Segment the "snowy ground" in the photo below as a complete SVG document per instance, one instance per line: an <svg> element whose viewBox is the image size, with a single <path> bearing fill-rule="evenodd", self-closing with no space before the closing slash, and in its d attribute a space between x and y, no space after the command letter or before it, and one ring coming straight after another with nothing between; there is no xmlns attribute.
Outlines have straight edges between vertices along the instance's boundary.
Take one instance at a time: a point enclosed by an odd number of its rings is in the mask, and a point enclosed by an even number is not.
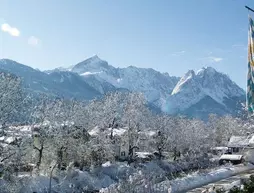
<svg viewBox="0 0 254 193"><path fill-rule="evenodd" d="M226 167L215 171L210 172L210 173L202 175L194 175L188 176L184 178L171 181L169 184L171 188L171 193L178 192L185 192L192 189L203 186L210 183L216 182L229 177L235 175L254 169L254 165L250 164L246 165L242 165Z"/></svg>
<svg viewBox="0 0 254 193"><path fill-rule="evenodd" d="M203 186L206 184L218 181L240 173L243 172L254 169L253 165L240 165L236 166L228 166L222 167L219 169L214 169L214 170L207 173L194 173L182 178L180 178L173 180L165 180L159 183L152 185L152 187L149 187L149 192L155 193L169 193L167 192L176 193L183 193L192 189ZM144 184L143 184L136 188L133 192L140 192L142 193L147 191L144 191ZM109 192L108 190L107 192L107 188L100 192L107 193L112 192L112 187ZM235 185L227 183L229 189L230 185ZM236 182L231 182L234 183L238 183Z"/></svg>
<svg viewBox="0 0 254 193"><path fill-rule="evenodd" d="M234 175L254 169L254 166L250 164L246 165L244 165L232 166L232 165L219 168L213 170L207 173L195 173L187 175L186 177L180 178L173 180L165 180L159 183L152 185L152 187L149 187L150 192L163 193L169 193L167 192L176 193L182 193L198 187L204 186L204 185L224 179ZM143 189L144 184L143 184L139 187L141 188L136 188L134 192L138 192L137 190L139 190L139 192L144 192L146 191L142 191ZM113 191L108 191L105 188L102 192L111 192ZM233 184L227 184L230 185L235 185Z"/></svg>
<svg viewBox="0 0 254 193"><path fill-rule="evenodd" d="M111 164L108 162L101 167L89 172L87 171L81 171L73 169L68 171L67 173L63 173L52 180L52 188L57 192L66 193L71 192L74 190L101 190L101 192L106 192L110 189L110 193L115 192L113 191L123 179L127 180L125 184L130 183L131 186L136 186L133 192L147 192L146 187L150 192L163 193L168 193L170 189L172 193L181 192L185 192L198 187L221 180L245 171L254 169L253 165L226 166L207 173L196 173L190 174L185 177L172 180L167 180L166 176L165 165L163 168L159 163L151 162L143 165L141 170L131 167L124 163ZM20 183L22 180L21 193L29 193L34 191L41 192L48 190L49 182L49 178L45 176L32 176L23 174L19 176ZM149 178L157 175L158 183L150 183ZM1 187L5 187L7 186L5 181L0 180ZM140 179L139 183L135 183L135 179ZM139 178L145 178L142 180Z"/></svg>
<svg viewBox="0 0 254 193"><path fill-rule="evenodd" d="M217 168L212 171L208 171L201 173L196 172L175 180L170 180L169 173L181 173L181 171L186 171L196 163L206 164L204 160L196 160L192 163L185 161L170 163L163 161L159 162L155 161L143 164L139 164L138 166L129 166L125 163L118 163L112 164L108 162L102 165L102 167L89 171L82 172L74 169L65 175L56 178L52 181L53 189L59 192L69 192L74 188L80 187L82 189L97 190L104 189L110 186L119 184L122 181L133 181L135 176L143 177L148 182L144 182L139 186L149 185L154 190L158 190L155 192L168 192L169 187L172 193L186 191L212 183L229 177L243 171L254 169L254 165L246 165L248 166L241 165L233 167L234 166L225 166L221 168ZM19 176L23 184L22 189L23 193L28 193L37 190L37 192L41 192L48 188L49 180L47 176L39 176L37 177L26 175ZM31 129L28 127L22 127L18 129L14 128L10 130L11 134L0 139L3 143L7 144L13 141L15 137L23 137L17 134L22 133L27 135L31 135ZM149 179L156 176L156 181L151 182ZM4 185L6 182L0 179L0 184ZM124 132L124 130L119 130L118 134ZM210 165L210 162L206 163ZM143 153L142 155L147 155Z"/></svg>
<svg viewBox="0 0 254 193"><path fill-rule="evenodd" d="M199 188L194 189L190 191L187 192L190 193L200 193L205 190L210 190L214 188L216 189L214 190L224 189L225 191L229 191L231 189L235 186L240 187L242 184L242 179L249 179L251 175L253 175L254 174L254 170L249 170L251 171L248 171L238 175L224 179L214 183L211 183L207 185L203 186Z"/></svg>

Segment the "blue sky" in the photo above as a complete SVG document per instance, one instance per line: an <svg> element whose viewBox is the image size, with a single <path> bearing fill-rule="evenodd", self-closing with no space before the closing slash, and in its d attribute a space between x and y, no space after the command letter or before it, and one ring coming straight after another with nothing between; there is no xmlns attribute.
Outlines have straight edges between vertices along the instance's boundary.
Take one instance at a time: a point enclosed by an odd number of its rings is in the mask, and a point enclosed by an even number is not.
<svg viewBox="0 0 254 193"><path fill-rule="evenodd" d="M2 27L0 34L0 58L9 58L41 70L50 69L61 66L68 66L79 62L95 54L106 60L112 65L118 67L125 67L131 65L140 67L153 68L162 72L167 72L171 75L181 76L189 69L197 70L204 66L211 66L229 75L237 83L245 89L247 65L247 48L248 12L243 6L247 5L254 8L254 2L250 0L151 0L75 0L0 0L0 23Z"/></svg>

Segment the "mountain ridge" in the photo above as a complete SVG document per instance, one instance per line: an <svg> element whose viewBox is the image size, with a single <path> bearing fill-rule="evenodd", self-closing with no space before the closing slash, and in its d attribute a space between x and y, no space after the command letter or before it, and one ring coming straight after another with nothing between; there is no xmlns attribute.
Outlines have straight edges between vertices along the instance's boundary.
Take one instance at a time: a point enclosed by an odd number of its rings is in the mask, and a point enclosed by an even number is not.
<svg viewBox="0 0 254 193"><path fill-rule="evenodd" d="M119 90L135 92L142 92L149 103L153 104L164 112L171 114L183 114L192 117L192 116L204 119L203 114L215 113L220 114L233 114L236 110L231 103L237 103L243 100L245 94L243 89L241 88L225 74L217 71L211 67L204 67L197 71L190 70L181 77L170 76L167 72L162 73L151 68L139 68L134 66L130 66L123 68L116 68L96 55L76 64L66 68L62 67L46 71L39 71L32 68L8 59L0 59L0 69L13 73L24 78L27 86L34 90L42 92L51 92L55 95L59 94L65 97L74 97L88 100L102 96L108 92L113 92Z"/></svg>

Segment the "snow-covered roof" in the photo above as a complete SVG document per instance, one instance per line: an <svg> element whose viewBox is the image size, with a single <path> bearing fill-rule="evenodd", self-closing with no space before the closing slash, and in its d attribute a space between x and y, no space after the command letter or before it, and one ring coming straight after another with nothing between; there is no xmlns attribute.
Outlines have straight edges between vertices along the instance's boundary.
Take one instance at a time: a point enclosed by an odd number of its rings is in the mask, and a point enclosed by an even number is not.
<svg viewBox="0 0 254 193"><path fill-rule="evenodd" d="M247 136L231 136L231 137L228 143L228 147L244 147L250 145L250 140L251 138Z"/></svg>
<svg viewBox="0 0 254 193"><path fill-rule="evenodd" d="M121 128L114 128L113 131L113 136L120 136L124 135L127 131L127 129ZM112 128L108 128L108 133L109 131L108 135L112 134L111 133Z"/></svg>
<svg viewBox="0 0 254 193"><path fill-rule="evenodd" d="M231 160L242 160L240 159L244 156L242 155L227 154L223 154L220 158L220 159Z"/></svg>
<svg viewBox="0 0 254 193"><path fill-rule="evenodd" d="M127 130L122 128L114 128L113 131L113 136L121 136L125 134L126 131L127 133ZM111 132L111 130L112 128L107 129Z"/></svg>
<svg viewBox="0 0 254 193"><path fill-rule="evenodd" d="M219 151L228 150L228 147L215 147L211 149L214 150L218 150Z"/></svg>
<svg viewBox="0 0 254 193"><path fill-rule="evenodd" d="M147 158L149 156L154 155L152 153L148 152L135 152L135 155L140 158Z"/></svg>
<svg viewBox="0 0 254 193"><path fill-rule="evenodd" d="M5 135L0 137L0 141L2 146L8 146L6 145L10 144L16 140L16 139L20 139L24 137L30 137L32 133L32 126L30 125L24 125L22 126L9 126L7 130L5 131Z"/></svg>
<svg viewBox="0 0 254 193"><path fill-rule="evenodd" d="M154 136L158 133L155 131L151 130L149 131L142 131L138 133L141 135L142 135L150 137Z"/></svg>
<svg viewBox="0 0 254 193"><path fill-rule="evenodd" d="M22 131L31 131L33 126L31 125L24 125L22 126L11 126L8 128L13 129L14 129Z"/></svg>
<svg viewBox="0 0 254 193"><path fill-rule="evenodd" d="M93 136L97 136L100 132L100 131L99 127L94 127L92 130L88 131L89 135Z"/></svg>
<svg viewBox="0 0 254 193"><path fill-rule="evenodd" d="M96 136L98 135L102 132L106 132L107 135L110 135L111 133L112 128L107 128L107 129L103 131L98 127L94 127L93 129L88 132L91 136ZM127 128L114 128L113 131L113 136L121 136L125 134L127 132Z"/></svg>
<svg viewBox="0 0 254 193"><path fill-rule="evenodd" d="M103 162L102 167L107 167L111 166L111 162L109 161L108 161L104 163Z"/></svg>
<svg viewBox="0 0 254 193"><path fill-rule="evenodd" d="M15 138L11 136L12 137L6 137L6 139L4 141L9 144L15 141Z"/></svg>

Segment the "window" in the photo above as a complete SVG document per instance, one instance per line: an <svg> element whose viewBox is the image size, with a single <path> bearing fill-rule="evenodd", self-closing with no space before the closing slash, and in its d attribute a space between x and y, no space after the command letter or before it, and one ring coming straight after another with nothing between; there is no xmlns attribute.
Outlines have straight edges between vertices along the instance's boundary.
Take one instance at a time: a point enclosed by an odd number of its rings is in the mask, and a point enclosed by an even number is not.
<svg viewBox="0 0 254 193"><path fill-rule="evenodd" d="M233 152L237 152L235 153L239 152L239 147L234 147L233 150Z"/></svg>
<svg viewBox="0 0 254 193"><path fill-rule="evenodd" d="M125 156L125 152L121 152L121 156Z"/></svg>

